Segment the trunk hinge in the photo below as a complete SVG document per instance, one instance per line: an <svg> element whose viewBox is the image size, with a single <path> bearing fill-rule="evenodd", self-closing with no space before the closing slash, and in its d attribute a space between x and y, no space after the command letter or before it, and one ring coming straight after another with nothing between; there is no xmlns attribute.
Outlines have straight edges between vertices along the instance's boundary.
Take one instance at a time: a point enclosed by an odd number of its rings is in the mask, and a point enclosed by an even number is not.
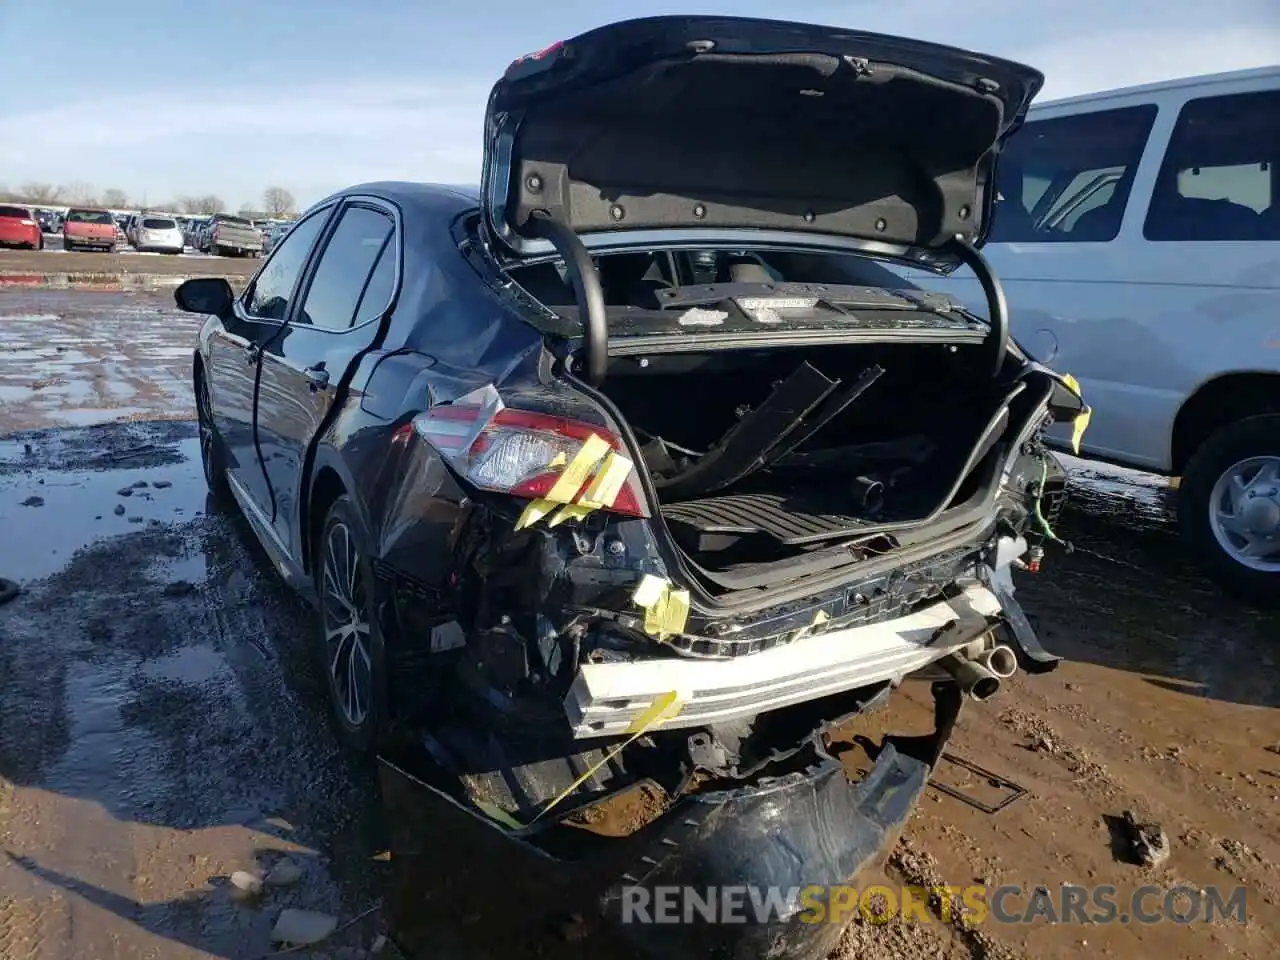
<svg viewBox="0 0 1280 960"><path fill-rule="evenodd" d="M581 313L585 340L585 378L592 386L599 387L605 379L608 359L608 339L607 316L602 286L589 252L576 233L544 211L535 211L530 222L535 232L541 237L549 241L565 261L567 277L571 285Z"/></svg>
<svg viewBox="0 0 1280 960"><path fill-rule="evenodd" d="M982 288L988 304L988 319L991 329L989 336L992 344L993 362L992 378L998 378L1002 369L1007 351L1010 327L1007 304L1003 288L988 261L970 241L960 235L955 235L950 244L962 262L974 272Z"/></svg>

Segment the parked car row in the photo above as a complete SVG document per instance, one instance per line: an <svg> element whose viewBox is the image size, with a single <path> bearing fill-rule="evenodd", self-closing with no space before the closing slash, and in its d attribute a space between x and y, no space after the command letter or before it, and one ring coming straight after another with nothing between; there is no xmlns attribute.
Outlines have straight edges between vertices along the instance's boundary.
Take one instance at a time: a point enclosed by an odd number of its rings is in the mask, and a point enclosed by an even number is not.
<svg viewBox="0 0 1280 960"><path fill-rule="evenodd" d="M0 245L36 250L43 249L45 234L63 234L63 249L112 251L127 245L141 252L155 252L176 255L189 248L214 255L259 257L272 250L293 222L270 220L251 221L239 216L219 214L206 218L191 218L156 212L123 213L99 208L73 207L63 210L54 210L22 204L0 204Z"/></svg>

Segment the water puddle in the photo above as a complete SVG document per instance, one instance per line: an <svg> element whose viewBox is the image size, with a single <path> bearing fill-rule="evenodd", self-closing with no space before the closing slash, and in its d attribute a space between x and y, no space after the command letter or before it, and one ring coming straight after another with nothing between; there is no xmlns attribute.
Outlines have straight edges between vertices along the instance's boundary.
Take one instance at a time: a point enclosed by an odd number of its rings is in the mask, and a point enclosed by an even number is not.
<svg viewBox="0 0 1280 960"><path fill-rule="evenodd" d="M207 644L181 648L163 657L143 663L140 672L146 679L193 685L232 683L235 678L234 672L223 656Z"/></svg>
<svg viewBox="0 0 1280 960"><path fill-rule="evenodd" d="M76 551L100 539L132 533L147 524L185 522L202 512L207 494L200 465L198 438L179 441L174 445L183 458L180 463L99 471L15 473L0 477L0 528L3 532L3 577L23 582L47 576L63 568ZM174 578L197 582L204 576L194 564Z"/></svg>

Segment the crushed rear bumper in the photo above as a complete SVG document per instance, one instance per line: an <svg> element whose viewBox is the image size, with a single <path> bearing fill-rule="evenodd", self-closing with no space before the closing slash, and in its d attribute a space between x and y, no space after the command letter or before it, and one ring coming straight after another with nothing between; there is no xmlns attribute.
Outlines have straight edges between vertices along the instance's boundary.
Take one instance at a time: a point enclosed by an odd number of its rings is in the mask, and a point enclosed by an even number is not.
<svg viewBox="0 0 1280 960"><path fill-rule="evenodd" d="M935 732L924 737L886 738L867 773L851 783L839 761L815 742L817 762L807 771L748 786L688 796L645 828L577 861L559 857L539 844L534 828L504 830L460 803L397 760L382 758L379 775L392 839L392 880L387 912L392 936L411 958L479 948L487 955L646 958L822 957L834 946L851 914L838 923L815 922L801 901L794 899L783 909L743 914L744 922L655 923L625 905L667 896L665 888L687 886L703 897L708 889L748 888L767 898L770 888L787 897L799 889L847 884L882 857L910 815L956 722L963 701L954 683L934 684ZM574 936L562 933L570 917Z"/></svg>

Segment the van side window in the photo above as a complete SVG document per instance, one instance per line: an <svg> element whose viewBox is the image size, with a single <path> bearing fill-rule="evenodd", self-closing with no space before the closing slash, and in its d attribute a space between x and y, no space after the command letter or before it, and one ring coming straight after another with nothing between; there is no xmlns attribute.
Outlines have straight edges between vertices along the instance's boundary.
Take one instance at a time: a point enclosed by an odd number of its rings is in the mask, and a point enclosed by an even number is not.
<svg viewBox="0 0 1280 960"><path fill-rule="evenodd" d="M1154 241L1235 241L1280 240L1280 196L1280 90L1188 100L1181 110L1157 180L1144 228L1146 239Z"/></svg>
<svg viewBox="0 0 1280 960"><path fill-rule="evenodd" d="M996 204L988 242L1018 242L1023 243L1109 241L1118 234L1134 176L1158 109L1151 103L1136 106L1030 121L1009 140L999 160Z"/></svg>

